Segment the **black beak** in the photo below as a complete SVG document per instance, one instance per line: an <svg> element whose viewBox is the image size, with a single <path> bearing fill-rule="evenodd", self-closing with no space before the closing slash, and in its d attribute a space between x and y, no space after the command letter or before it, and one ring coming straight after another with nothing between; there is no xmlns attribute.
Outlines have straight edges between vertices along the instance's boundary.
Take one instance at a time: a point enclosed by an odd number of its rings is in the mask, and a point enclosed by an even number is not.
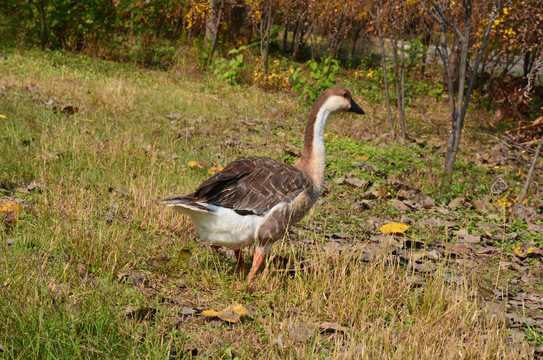
<svg viewBox="0 0 543 360"><path fill-rule="evenodd" d="M351 112L353 112L359 114L365 114L362 108L351 98L351 106L348 111Z"/></svg>

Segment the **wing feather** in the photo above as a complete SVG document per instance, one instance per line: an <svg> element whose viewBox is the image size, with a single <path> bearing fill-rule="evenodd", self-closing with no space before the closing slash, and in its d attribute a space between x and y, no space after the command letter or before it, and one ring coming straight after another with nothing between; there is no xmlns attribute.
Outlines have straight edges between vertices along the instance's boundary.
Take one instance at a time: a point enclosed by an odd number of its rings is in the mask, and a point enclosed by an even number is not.
<svg viewBox="0 0 543 360"><path fill-rule="evenodd" d="M201 184L194 193L182 197L187 200L205 203L232 209L243 215L251 214L262 215L281 202L290 202L303 191L312 185L308 177L298 168L267 157L251 157L237 160L227 165L221 172L214 175Z"/></svg>

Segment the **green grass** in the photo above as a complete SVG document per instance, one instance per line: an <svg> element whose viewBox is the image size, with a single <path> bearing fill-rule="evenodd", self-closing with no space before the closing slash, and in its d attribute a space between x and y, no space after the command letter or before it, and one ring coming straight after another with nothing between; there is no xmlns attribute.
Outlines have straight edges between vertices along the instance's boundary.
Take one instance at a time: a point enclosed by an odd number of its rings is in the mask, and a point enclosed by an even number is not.
<svg viewBox="0 0 543 360"><path fill-rule="evenodd" d="M466 358L487 359L504 358L509 348L505 324L485 322L468 276L461 287L446 284L439 272L423 286L413 285L408 269L390 265L387 253L377 254L370 263L363 262L356 247L340 253L323 250L324 238L318 227L327 232L345 231L355 236L354 244L363 245L365 236L356 219L370 214L353 209L363 190L332 185L324 199L301 224L305 239L317 246L305 250L298 241L277 243L253 294L233 289L243 280L235 270L235 261L200 244L191 222L157 203L161 197L188 192L208 176L207 168L247 155L269 155L292 162L294 158L282 152L284 142L301 146L300 137L308 111L288 94L267 94L255 88L232 87L195 71L189 57L168 71L142 70L133 66L64 53L2 49L8 59L0 62L0 128L0 184L8 190L0 196L20 198L24 205L16 227L0 229L0 356L7 359L50 358L243 358L343 358L348 357L405 359ZM352 172L383 187L385 178L398 177L408 185L434 194L440 202L457 195L438 193L442 154L415 145L403 146L393 142L380 146L384 139L370 136L365 142L353 134L374 134L384 122L378 116L366 118L343 115L331 118L327 140L329 158L327 174L330 178ZM197 318L192 320L181 313L184 307L221 309L236 301L255 311L254 315L234 325ZM460 165L457 177L474 176L457 193L478 188L482 174L473 176L473 165ZM300 342L293 337L291 324L304 322L312 330L308 340ZM357 156L368 156L367 162L380 170L381 175L366 172L353 165ZM396 218L400 215L379 199L371 213ZM129 269L145 275L145 281L137 286L121 279ZM329 334L318 329L323 322L338 323L348 331ZM45 185L43 191L23 192L15 189L27 187L33 180ZM274 261L285 257L297 271L289 271ZM66 106L79 107L79 112L67 118L61 111ZM186 165L192 160L206 162L203 169ZM140 314L154 313L147 317L127 316L140 308ZM516 350L520 355L529 351L524 345ZM165 117L178 112L179 118ZM4 245L13 238L13 246Z"/></svg>

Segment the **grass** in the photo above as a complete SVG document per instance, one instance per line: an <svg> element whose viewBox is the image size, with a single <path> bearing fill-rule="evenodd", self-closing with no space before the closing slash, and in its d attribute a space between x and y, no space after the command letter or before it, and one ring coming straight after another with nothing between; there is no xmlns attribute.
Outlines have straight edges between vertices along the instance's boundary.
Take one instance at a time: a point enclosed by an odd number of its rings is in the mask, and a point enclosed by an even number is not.
<svg viewBox="0 0 543 360"><path fill-rule="evenodd" d="M287 94L267 94L255 88L233 87L196 72L189 59L179 58L180 63L169 71L143 70L128 64L114 63L66 53L2 49L8 58L0 63L0 113L7 117L0 120L0 182L7 195L23 200L24 207L16 227L0 230L0 357L7 358L204 358L241 359L356 358L423 359L448 358L496 359L528 356L527 346L511 347L504 323L486 321L468 273L462 285L447 285L440 271L423 286L414 282L410 269L396 265L386 252L375 254L369 263L361 260L364 235L355 218L364 215L352 209L362 190L332 187L324 199L300 225L305 229L304 240L317 246L303 249L300 242L286 241L276 245L253 294L233 289L241 281L232 258L201 245L190 221L159 205L158 198L188 192L208 176L207 169L215 164L223 165L241 155L268 155L293 161L281 148L288 141L300 146L299 137L308 111ZM327 140L330 158L328 177L352 172L382 185L382 178L403 176L409 185L424 175L439 180L440 153L422 158L419 147L379 146L382 139L373 137L361 146L360 137L345 135L372 133L386 122L377 116L365 120L346 114L331 120ZM256 313L236 325L185 316L182 307L222 309L236 300ZM323 233L316 228L326 231L345 230L355 236L353 248L340 253L325 250ZM384 174L377 176L353 167L352 157L364 156ZM34 180L44 185L43 191L19 192ZM122 274L135 270L146 278L137 284ZM67 105L80 109L70 117L61 113ZM186 166L192 160L205 162L204 169ZM304 323L310 331L306 338L296 333ZM397 216L379 204L374 211ZM326 322L337 324L342 330L331 330ZM286 258L293 270L280 264ZM464 186L476 187L478 178ZM463 177L470 169L458 172Z"/></svg>

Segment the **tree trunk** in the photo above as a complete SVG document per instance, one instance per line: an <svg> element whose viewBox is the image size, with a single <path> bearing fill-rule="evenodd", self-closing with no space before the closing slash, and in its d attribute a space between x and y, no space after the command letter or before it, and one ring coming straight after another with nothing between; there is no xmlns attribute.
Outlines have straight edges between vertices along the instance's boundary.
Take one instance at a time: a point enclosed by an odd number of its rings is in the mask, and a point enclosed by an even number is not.
<svg viewBox="0 0 543 360"><path fill-rule="evenodd" d="M393 49L394 74L395 78L396 94L397 106L399 117L399 121L401 129L401 137L402 143L405 143L407 135L406 136L405 113L405 95L404 66L405 66L404 59L404 36L403 31L404 23L403 12L399 30L392 23L392 32L391 41ZM398 55L398 51L401 51L401 56ZM401 60L398 60L400 56Z"/></svg>
<svg viewBox="0 0 543 360"><path fill-rule="evenodd" d="M292 40L290 48L290 52L292 52L294 51L295 43L299 28L301 20L299 16L298 19L296 21L292 36Z"/></svg>
<svg viewBox="0 0 543 360"><path fill-rule="evenodd" d="M209 0L211 10L206 18L205 28L205 32L204 45L206 49L210 41L213 42L219 26L218 14L220 10L219 7L218 0Z"/></svg>
<svg viewBox="0 0 543 360"><path fill-rule="evenodd" d="M361 28L359 27L358 26L355 32L352 46L351 51L351 59L353 59L355 54L356 44L358 40L360 32L361 32Z"/></svg>
<svg viewBox="0 0 543 360"><path fill-rule="evenodd" d="M376 23L381 51L381 64L383 71L383 78L385 89L385 93L387 112L388 119L391 129L391 133L393 138L395 138L395 124L392 115L390 101L390 92L389 88L387 72L386 67L386 54L383 35L380 20L381 15L380 8L378 7L375 16Z"/></svg>
<svg viewBox="0 0 543 360"><path fill-rule="evenodd" d="M181 4L176 21L176 25L173 33L171 37L171 43L173 43L177 36L177 34L179 30L182 26L182 14L184 9L184 5L182 4Z"/></svg>
<svg viewBox="0 0 543 360"><path fill-rule="evenodd" d="M209 56L207 62L207 64L208 68L211 63L212 59L212 58L218 42L219 33L221 20L222 17L224 0L220 3L218 14L216 17L217 21L216 22L216 26L210 51Z"/></svg>
<svg viewBox="0 0 543 360"><path fill-rule="evenodd" d="M33 1L35 0L29 0L32 5L36 8L39 14L40 18L40 46L43 50L46 46L48 41L47 37L46 26L45 5L45 0Z"/></svg>
<svg viewBox="0 0 543 360"><path fill-rule="evenodd" d="M267 20L265 29L261 33L261 53L263 58L265 74L268 74L269 46L270 42L271 28L272 27L274 14L273 13L273 0L268 0ZM263 25L261 20L261 30ZM264 40L264 44L262 43Z"/></svg>
<svg viewBox="0 0 543 360"><path fill-rule="evenodd" d="M284 25L284 29L282 43L282 53L285 54L287 50L286 47L287 47L288 33L287 21L285 19Z"/></svg>
<svg viewBox="0 0 543 360"><path fill-rule="evenodd" d="M464 0L464 30L462 33L455 23L446 18L445 12L447 8L442 8L439 2L431 0L431 9L426 6L421 2L422 6L437 20L440 25L441 44L437 49L443 62L447 80L447 85L449 92L449 98L451 110L451 131L450 131L444 167L445 172L451 174L453 170L459 147L461 134L469 102L470 96L472 92L477 72L490 32L499 12L512 1L510 0L504 3L499 0L492 9L484 34L482 42L478 50L475 64L472 70L469 85L465 91L466 72L468 64L467 61L469 46L469 39L471 30L472 12L472 0ZM452 62L453 68L451 72L450 55L446 43L446 25L453 29L458 47L456 51L460 53L459 59ZM455 87L453 83L455 79L458 85L455 99Z"/></svg>
<svg viewBox="0 0 543 360"><path fill-rule="evenodd" d="M426 32L423 36L422 41L425 51L422 55L422 61L421 59L422 65L420 71L420 79L423 79L425 74L427 58L428 49L430 44L431 37L430 32Z"/></svg>

